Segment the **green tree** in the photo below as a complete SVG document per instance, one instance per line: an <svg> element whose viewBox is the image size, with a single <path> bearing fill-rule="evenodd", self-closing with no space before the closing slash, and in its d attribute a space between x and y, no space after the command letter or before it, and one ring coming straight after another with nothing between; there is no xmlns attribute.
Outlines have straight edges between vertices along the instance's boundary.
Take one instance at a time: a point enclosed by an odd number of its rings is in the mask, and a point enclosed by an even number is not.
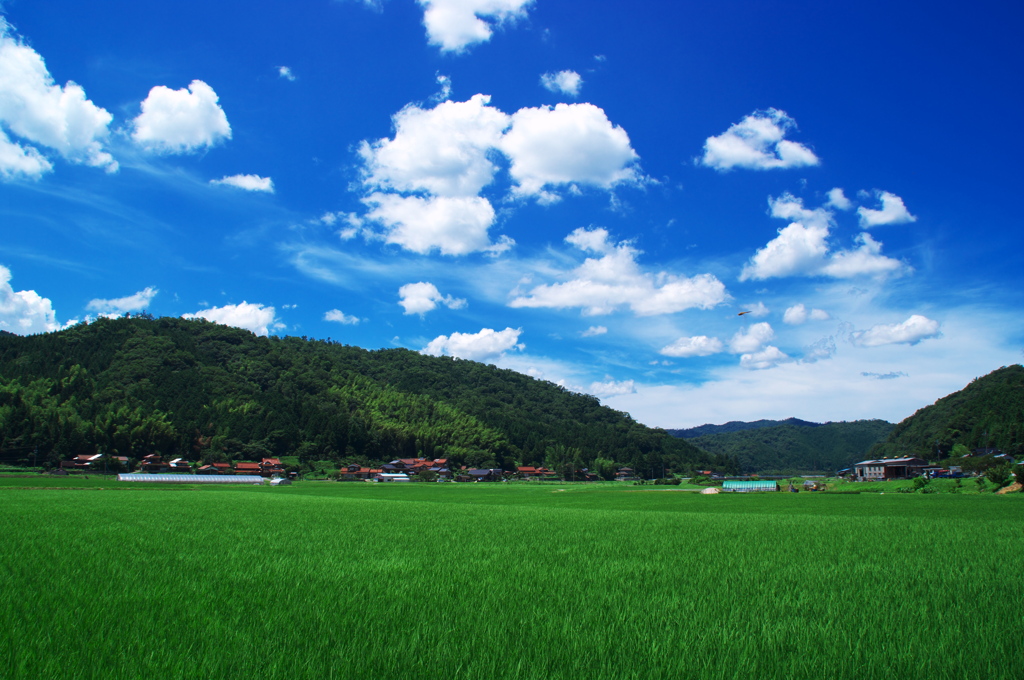
<svg viewBox="0 0 1024 680"><path fill-rule="evenodd" d="M604 480L614 480L617 470L617 466L614 460L601 457L597 457L592 464L592 470Z"/></svg>
<svg viewBox="0 0 1024 680"><path fill-rule="evenodd" d="M1007 484L1011 473L1011 465L1008 463L1003 463L986 471L985 476L989 481L1001 487Z"/></svg>

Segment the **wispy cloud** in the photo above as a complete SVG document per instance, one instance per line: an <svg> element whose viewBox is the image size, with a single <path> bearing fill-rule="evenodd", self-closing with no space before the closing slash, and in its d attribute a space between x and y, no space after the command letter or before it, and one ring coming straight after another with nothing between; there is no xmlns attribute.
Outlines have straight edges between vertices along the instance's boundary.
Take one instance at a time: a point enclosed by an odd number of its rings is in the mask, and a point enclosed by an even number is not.
<svg viewBox="0 0 1024 680"><path fill-rule="evenodd" d="M148 287L131 295L119 298L109 299L94 299L89 302L86 308L91 311L95 311L106 316L115 316L130 312L144 310L159 292L155 287Z"/></svg>
<svg viewBox="0 0 1024 680"><path fill-rule="evenodd" d="M220 179L214 180L210 180L210 184L230 186L248 191L274 193L274 188L273 183L270 177L263 177L253 174L239 174L241 175L226 176Z"/></svg>

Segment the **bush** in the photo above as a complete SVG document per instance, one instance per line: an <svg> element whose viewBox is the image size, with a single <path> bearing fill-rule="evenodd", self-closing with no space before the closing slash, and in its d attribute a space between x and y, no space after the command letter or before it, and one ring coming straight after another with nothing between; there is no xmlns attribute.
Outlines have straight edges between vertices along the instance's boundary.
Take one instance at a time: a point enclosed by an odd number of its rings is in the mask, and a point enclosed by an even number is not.
<svg viewBox="0 0 1024 680"><path fill-rule="evenodd" d="M986 471L985 476L989 481L1000 487L1005 486L1008 482L1011 471L1011 467L1008 463L1004 463Z"/></svg>

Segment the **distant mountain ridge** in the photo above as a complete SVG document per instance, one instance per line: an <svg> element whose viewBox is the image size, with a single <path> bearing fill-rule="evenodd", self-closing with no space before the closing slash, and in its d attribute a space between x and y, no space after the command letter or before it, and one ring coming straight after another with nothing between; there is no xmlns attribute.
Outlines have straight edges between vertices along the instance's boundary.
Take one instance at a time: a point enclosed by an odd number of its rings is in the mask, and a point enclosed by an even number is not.
<svg viewBox="0 0 1024 680"><path fill-rule="evenodd" d="M886 439L871 449L869 457L875 458L911 455L935 461L947 458L955 445L961 444L972 450L979 448L996 448L1017 458L1024 456L1024 366L1017 364L1003 367L973 381L962 389L938 400L933 404L920 409L897 425Z"/></svg>
<svg viewBox="0 0 1024 680"><path fill-rule="evenodd" d="M783 421L762 420L748 423L733 422L722 425L708 425L675 432L703 431L708 433L688 438L690 443L713 454L737 459L743 472L769 474L832 473L864 457L873 445L887 436L894 426L884 420L868 420L822 424L791 418Z"/></svg>
<svg viewBox="0 0 1024 680"><path fill-rule="evenodd" d="M770 420L764 419L750 422L738 421L730 421L721 425L708 424L684 429L667 429L669 433L679 438L690 439L708 435L720 434L785 425L804 427L818 427L823 424L798 419L793 417L783 420Z"/></svg>

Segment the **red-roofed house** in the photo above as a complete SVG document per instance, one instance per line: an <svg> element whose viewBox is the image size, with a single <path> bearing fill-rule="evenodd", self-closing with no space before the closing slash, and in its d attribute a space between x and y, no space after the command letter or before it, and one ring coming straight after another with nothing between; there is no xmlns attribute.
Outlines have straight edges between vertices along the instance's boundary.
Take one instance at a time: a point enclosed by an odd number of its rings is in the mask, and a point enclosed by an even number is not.
<svg viewBox="0 0 1024 680"><path fill-rule="evenodd" d="M169 464L169 469L171 472L184 473L191 473L191 466L184 458L175 458Z"/></svg>
<svg viewBox="0 0 1024 680"><path fill-rule="evenodd" d="M139 465L139 470L143 472L151 473L166 472L169 468L168 464L164 462L158 454L150 454L143 457Z"/></svg>
<svg viewBox="0 0 1024 680"><path fill-rule="evenodd" d="M102 458L102 454L95 454L93 455L80 455L68 461L61 461L60 467L64 469L89 469L95 467L94 464Z"/></svg>
<svg viewBox="0 0 1024 680"><path fill-rule="evenodd" d="M284 468L279 459L275 458L263 458L260 464L261 473L264 475L283 474L284 472Z"/></svg>

